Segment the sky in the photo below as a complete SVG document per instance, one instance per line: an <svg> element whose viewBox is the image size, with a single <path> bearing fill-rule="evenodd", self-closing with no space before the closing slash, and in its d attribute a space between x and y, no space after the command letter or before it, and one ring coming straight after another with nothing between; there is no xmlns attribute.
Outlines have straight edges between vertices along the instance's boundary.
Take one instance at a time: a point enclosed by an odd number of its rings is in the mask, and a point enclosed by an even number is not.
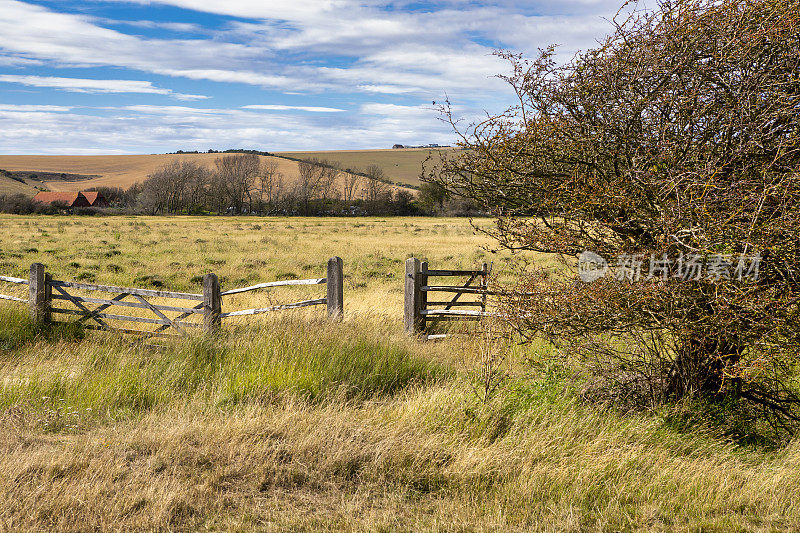
<svg viewBox="0 0 800 533"><path fill-rule="evenodd" d="M196 0L34 1L0 0L0 154L128 154L235 148L269 151L390 148L394 145L451 144L457 141L451 127L442 122L432 103L449 98L456 115L467 122L504 109L513 103L511 89L495 75L508 72L508 65L492 54L500 48L535 56L538 49L556 43L561 61L593 46L608 32L622 0L441 0Z"/></svg>

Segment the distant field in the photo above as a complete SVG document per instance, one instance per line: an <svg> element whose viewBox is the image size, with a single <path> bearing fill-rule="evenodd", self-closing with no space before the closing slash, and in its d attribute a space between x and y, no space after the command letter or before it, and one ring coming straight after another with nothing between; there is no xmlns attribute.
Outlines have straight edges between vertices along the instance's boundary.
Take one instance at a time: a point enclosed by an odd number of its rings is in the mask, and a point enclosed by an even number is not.
<svg viewBox="0 0 800 533"><path fill-rule="evenodd" d="M276 154L300 158L311 157L339 162L345 168L362 170L370 164L376 164L383 169L388 179L392 181L414 185L418 185L423 163L430 155L434 163L440 160L439 153L455 150L451 148L433 149L397 149L375 150L334 151L298 152L276 152Z"/></svg>
<svg viewBox="0 0 800 533"><path fill-rule="evenodd" d="M47 180L40 182L42 186L54 191L71 191L101 186L128 188L132 185L146 179L148 175L164 165L177 159L193 161L211 167L216 159L227 154L178 154L73 156L0 155L0 169L11 171L32 171L90 175L100 175L96 178L76 180ZM278 170L283 174L285 186L292 186L298 176L297 163L283 158L260 156L263 160L275 160L278 164ZM8 192L21 192L32 195L36 192L34 188L16 190L14 184L23 185L5 177L0 183L0 195L8 188Z"/></svg>
<svg viewBox="0 0 800 533"><path fill-rule="evenodd" d="M0 176L0 195L19 194L24 194L30 196L35 195L36 190L33 186L26 184L5 176Z"/></svg>
<svg viewBox="0 0 800 533"><path fill-rule="evenodd" d="M65 180L46 181L42 182L48 189L56 191L70 191L100 186L106 186L127 188L136 183L143 181L150 174L162 166L176 159L189 160L210 166L221 154L184 154L180 155L158 154L156 155L112 155L90 156L56 156L0 155L0 168L11 171L33 171L95 175L102 176L97 178L73 181ZM276 158L280 165L279 170L289 177L294 178L297 174L297 166L294 162Z"/></svg>

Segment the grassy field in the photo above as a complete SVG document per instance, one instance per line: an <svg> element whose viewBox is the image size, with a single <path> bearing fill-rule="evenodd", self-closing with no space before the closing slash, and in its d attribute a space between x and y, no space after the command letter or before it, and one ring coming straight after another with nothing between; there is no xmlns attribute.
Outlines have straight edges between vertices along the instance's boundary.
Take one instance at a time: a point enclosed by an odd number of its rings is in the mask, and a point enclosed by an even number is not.
<svg viewBox="0 0 800 533"><path fill-rule="evenodd" d="M0 169L11 171L32 171L97 175L101 177L78 180L50 180L35 183L54 191L73 191L102 186L128 188L134 184L145 180L147 176L166 164L176 160L190 160L212 168L216 159L229 154L213 154L176 154L130 155L64 156L0 155ZM298 178L299 173L297 163L293 161L277 157L258 156L265 161L269 160L277 163L279 172L283 175L285 187L292 187ZM32 188L0 176L0 195L7 188L9 192L21 192L33 195L36 191ZM12 191L12 186L17 188Z"/></svg>
<svg viewBox="0 0 800 533"><path fill-rule="evenodd" d="M403 259L413 254L440 266L469 267L489 259L501 275L511 276L508 256L481 250L485 238L460 219L407 219L35 217L0 216L0 274L23 276L30 262L43 261L55 277L198 291L197 276L214 270L227 288L284 277L321 275L326 258L340 254L345 264L345 320L340 323L327 322L322 309L287 313L228 324L219 337L171 341L156 351L109 335L63 326L41 331L24 318L24 306L0 305L0 530L322 531L796 531L800 526L800 441L778 447L746 445L732 441L701 417L689 424L674 410L627 416L580 401L580 385L552 360L553 347L486 343L480 335L458 336L439 342L420 342L401 333ZM486 352L506 354L501 370L509 376L485 403L478 392L481 363ZM259 292L224 305L249 305L321 290L313 287L267 296Z"/></svg>
<svg viewBox="0 0 800 533"><path fill-rule="evenodd" d="M452 148L434 149L423 148L425 149L399 149L303 152L278 152L278 154L301 158L312 157L339 162L345 168L362 169L371 164L377 165L383 169L387 177L391 181L416 185L421 184L419 179L422 169L422 164L430 154L433 163L439 162L439 151L450 151Z"/></svg>

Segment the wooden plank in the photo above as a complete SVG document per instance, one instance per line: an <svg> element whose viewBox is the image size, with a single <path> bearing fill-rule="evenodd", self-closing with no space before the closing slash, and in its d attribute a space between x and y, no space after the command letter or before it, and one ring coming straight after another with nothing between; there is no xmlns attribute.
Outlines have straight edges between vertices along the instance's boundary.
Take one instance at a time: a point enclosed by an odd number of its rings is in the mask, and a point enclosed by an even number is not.
<svg viewBox="0 0 800 533"><path fill-rule="evenodd" d="M422 261L420 264L420 268L418 282L419 287L429 284L428 276L429 266L427 261ZM427 308L428 296L428 292L419 291L420 305L420 310L423 310ZM427 324L425 316L420 313L419 318L420 326L420 330L422 333L426 333Z"/></svg>
<svg viewBox="0 0 800 533"><path fill-rule="evenodd" d="M457 301L464 293L463 291L460 291L452 298L450 303L444 308L449 310L453 303L456 303ZM474 274L469 277L466 283L461 287L468 288L478 275ZM427 292L424 293L427 295Z"/></svg>
<svg viewBox="0 0 800 533"><path fill-rule="evenodd" d="M202 301L203 297L201 294L184 293L143 289L91 284L53 280L50 285L57 287L69 287L79 289L132 294L147 296L193 300Z"/></svg>
<svg viewBox="0 0 800 533"><path fill-rule="evenodd" d="M90 312L96 317L114 320L138 322L165 325L170 326L170 322L162 319L153 319L149 318L105 313L96 313ZM81 315L86 315L86 312L70 309L61 309L53 308L52 312L57 313ZM202 327L202 325L198 324L183 322L179 322L179 325L186 327Z"/></svg>
<svg viewBox="0 0 800 533"><path fill-rule="evenodd" d="M188 310L175 318L174 320L181 320L191 315L191 314L199 311L200 314L204 313L203 306L204 308L204 303L201 303L195 306L192 310ZM163 331L169 328L169 325L162 325L154 331L158 332Z"/></svg>
<svg viewBox="0 0 800 533"><path fill-rule="evenodd" d="M124 307L149 309L149 306L138 302L117 301L106 299L76 296L72 297L80 302L106 304ZM188 308L169 306L164 305L150 304L162 311L168 311L181 312L191 314L202 314L201 306L190 309ZM67 296L55 294L52 299L71 300Z"/></svg>
<svg viewBox="0 0 800 533"><path fill-rule="evenodd" d="M482 303L478 301L437 301L433 302L427 302L427 306L451 306L449 307L458 306L478 306L483 307Z"/></svg>
<svg viewBox="0 0 800 533"><path fill-rule="evenodd" d="M28 302L31 319L37 324L41 324L47 322L48 310L48 303L46 299L46 285L45 268L43 264L39 263L35 263L31 265L29 272L29 297Z"/></svg>
<svg viewBox="0 0 800 533"><path fill-rule="evenodd" d="M315 285L327 283L327 278L316 278L314 279L292 280L286 280L261 283L256 285L227 291L221 293L221 296L236 294L263 288L296 285Z"/></svg>
<svg viewBox="0 0 800 533"><path fill-rule="evenodd" d="M12 296L11 296L0 294L0 299L5 300L9 300L24 303L28 303L28 300Z"/></svg>
<svg viewBox="0 0 800 533"><path fill-rule="evenodd" d="M309 300L288 304L278 305L265 308L241 310L228 313L222 313L220 316L224 318L235 316L243 316L252 315L274 311L281 310L299 308L309 306L327 304L327 298L322 298L320 299Z"/></svg>
<svg viewBox="0 0 800 533"><path fill-rule="evenodd" d="M422 291L431 292L447 292L458 293L460 292L472 294L493 294L492 292L482 289L478 287L468 287L446 286L424 286L420 288Z"/></svg>
<svg viewBox="0 0 800 533"><path fill-rule="evenodd" d="M3 281L11 283L22 284L28 284L29 280L25 279L12 277L4 276L0 276L0 281Z"/></svg>
<svg viewBox="0 0 800 533"><path fill-rule="evenodd" d="M427 316L426 319L432 322L437 323L440 321L465 321L480 320L484 317L478 316L456 316L444 315L442 316Z"/></svg>
<svg viewBox="0 0 800 533"><path fill-rule="evenodd" d="M203 284L203 309L204 313L203 320L203 328L206 333L211 334L218 332L221 326L221 312L222 302L220 288L220 284L217 276L213 273L209 273L204 275Z"/></svg>
<svg viewBox="0 0 800 533"><path fill-rule="evenodd" d="M428 269L428 276L468 276L479 275L484 272L480 270L452 270L432 269Z"/></svg>
<svg viewBox="0 0 800 533"><path fill-rule="evenodd" d="M160 318L167 321L171 327L178 331L181 335L186 336L186 332L172 320L170 319L154 306L142 297L138 295L134 295L140 302L148 306L149 309Z"/></svg>
<svg viewBox="0 0 800 533"><path fill-rule="evenodd" d="M114 328L106 329L94 325L89 324L82 326L86 329L116 332L128 334L133 334L166 338L182 339L183 337L179 335L162 333L157 331L147 331L112 327Z"/></svg>
<svg viewBox="0 0 800 533"><path fill-rule="evenodd" d="M329 259L327 266L326 304L327 304L328 317L334 320L339 321L343 319L343 262L341 258L337 256Z"/></svg>
<svg viewBox="0 0 800 533"><path fill-rule="evenodd" d="M55 286L56 290L60 292L63 296L77 307L83 311L82 316L79 320L80 321L91 319L95 320L102 327L108 328L109 326L98 317L98 312L106 309L110 305L101 305L91 311L73 296L69 294L61 287ZM120 300L127 296L127 292L115 297L115 300Z"/></svg>
<svg viewBox="0 0 800 533"><path fill-rule="evenodd" d="M417 335L421 330L421 318L420 311L421 307L420 288L421 284L419 279L419 275L421 266L419 259L411 257L407 259L405 265L404 292L404 328L406 333L410 335Z"/></svg>
<svg viewBox="0 0 800 533"><path fill-rule="evenodd" d="M489 313L482 311L460 310L422 310L423 315L430 316L475 316L479 317L492 316L500 316L493 313Z"/></svg>

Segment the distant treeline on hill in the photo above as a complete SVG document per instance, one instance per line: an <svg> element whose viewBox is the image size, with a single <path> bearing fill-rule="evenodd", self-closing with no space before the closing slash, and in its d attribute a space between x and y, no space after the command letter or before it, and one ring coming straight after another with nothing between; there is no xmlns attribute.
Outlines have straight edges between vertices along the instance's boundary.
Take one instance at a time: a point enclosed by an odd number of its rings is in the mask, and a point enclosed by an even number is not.
<svg viewBox="0 0 800 533"><path fill-rule="evenodd" d="M230 154L234 153L251 154L274 157L297 162L310 162L314 164L339 170L371 179L376 179L388 184L413 189L419 189L420 187L416 185L390 180L384 176L376 177L372 175L366 170L350 168L342 168L334 162L315 158L308 158L296 157L264 151L241 149L230 149L219 151L210 148L207 152L179 150L175 152L168 152L168 154L197 154L206 153L213 154L217 153L222 154Z"/></svg>
<svg viewBox="0 0 800 533"><path fill-rule="evenodd" d="M23 214L32 213L50 214L67 212L84 214L101 213L164 215L175 214L204 215L339 216L397 216L420 215L480 216L486 214L473 203L450 197L446 190L435 184L424 183L415 194L404 188L390 188L379 167L371 165L360 174L344 171L337 164L316 160L298 160L298 177L285 181L276 160L256 157L266 152L229 150L216 160L212 168L191 160L177 158L149 175L146 180L129 188L99 187L86 190L98 190L107 200L111 209L98 211L91 208L68 208L64 206L43 204L23 195L0 196L0 212Z"/></svg>
<svg viewBox="0 0 800 533"><path fill-rule="evenodd" d="M70 173L54 172L31 170L19 170L11 171L0 169L0 175L10 178L21 183L25 183L24 179L26 178L37 181L55 181L60 180L69 181L86 180L101 177L100 175L90 175Z"/></svg>

